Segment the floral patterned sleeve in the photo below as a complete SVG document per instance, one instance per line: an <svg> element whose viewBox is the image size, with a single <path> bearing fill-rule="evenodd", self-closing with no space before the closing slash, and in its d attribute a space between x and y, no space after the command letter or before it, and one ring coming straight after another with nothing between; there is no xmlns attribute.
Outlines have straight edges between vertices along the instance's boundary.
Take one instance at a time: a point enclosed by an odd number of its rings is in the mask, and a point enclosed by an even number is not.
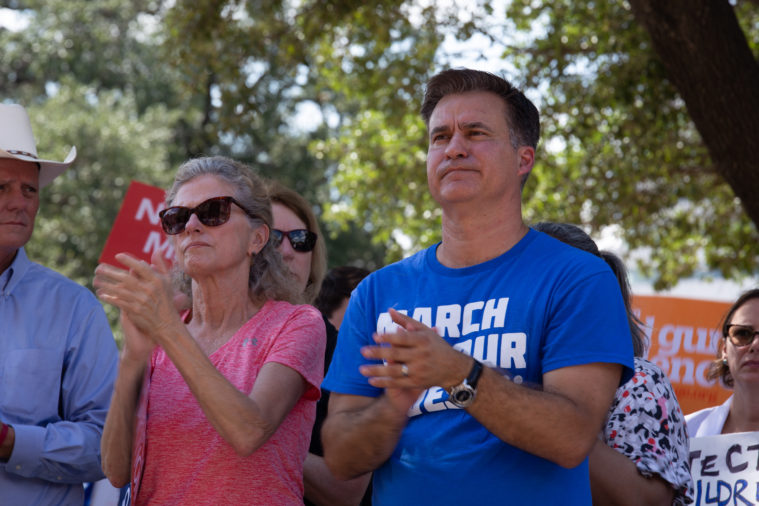
<svg viewBox="0 0 759 506"><path fill-rule="evenodd" d="M604 439L607 445L631 459L643 476L659 475L677 491L673 505L684 505L693 502L693 487L688 463L689 447L684 417L669 380L660 368L645 359L635 357L635 374L630 380L618 389L607 418L604 430Z"/></svg>

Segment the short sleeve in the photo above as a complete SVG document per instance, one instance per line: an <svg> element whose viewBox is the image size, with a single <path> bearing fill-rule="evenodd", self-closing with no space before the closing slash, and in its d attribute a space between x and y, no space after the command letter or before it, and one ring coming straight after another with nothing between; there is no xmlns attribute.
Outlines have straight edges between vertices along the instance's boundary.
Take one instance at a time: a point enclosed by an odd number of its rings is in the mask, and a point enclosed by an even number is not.
<svg viewBox="0 0 759 506"><path fill-rule="evenodd" d="M366 309L370 292L369 287L372 280L371 275L358 285L349 299L348 306L338 334L337 345L323 388L336 393L374 397L381 395L382 389L370 385L367 378L359 372L359 366L371 362L362 356L360 351L363 346L375 344L372 337L377 328L368 326L373 323L374 319L368 316Z"/></svg>
<svg viewBox="0 0 759 506"><path fill-rule="evenodd" d="M309 400L317 400L321 395L320 387L323 377L324 360L326 341L326 331L323 319L318 310L310 305L297 306L282 327L280 333L267 357L265 362L276 362L291 368L298 372L309 385L304 397Z"/></svg>
<svg viewBox="0 0 759 506"><path fill-rule="evenodd" d="M572 272L557 284L556 290L551 298L546 331L542 348L542 374L561 368L597 362L616 363L623 366L621 385L633 377L633 362L632 343L627 316L618 283L612 272L605 265L588 275Z"/></svg>

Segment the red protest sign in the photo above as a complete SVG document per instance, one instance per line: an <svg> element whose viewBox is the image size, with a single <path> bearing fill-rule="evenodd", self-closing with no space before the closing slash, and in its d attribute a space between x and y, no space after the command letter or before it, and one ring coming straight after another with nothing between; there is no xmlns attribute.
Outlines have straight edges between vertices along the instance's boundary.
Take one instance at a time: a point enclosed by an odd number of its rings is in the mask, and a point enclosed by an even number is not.
<svg viewBox="0 0 759 506"><path fill-rule="evenodd" d="M168 265L174 262L174 251L171 242L165 235L161 227L158 214L165 206L165 193L163 189L139 182L133 181L128 188L123 202L100 257L99 262L105 263L124 268L115 258L116 253L126 252L148 262L155 251L161 252Z"/></svg>

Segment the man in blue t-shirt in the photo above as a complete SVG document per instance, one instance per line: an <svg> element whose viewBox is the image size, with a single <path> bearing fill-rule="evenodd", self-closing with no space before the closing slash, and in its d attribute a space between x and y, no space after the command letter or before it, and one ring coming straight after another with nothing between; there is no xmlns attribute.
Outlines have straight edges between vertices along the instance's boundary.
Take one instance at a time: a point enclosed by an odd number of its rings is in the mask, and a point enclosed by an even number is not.
<svg viewBox="0 0 759 506"><path fill-rule="evenodd" d="M615 278L603 261L528 228L522 220L521 190L533 166L539 131L538 111L524 95L500 77L480 71L461 69L443 71L428 82L422 111L429 133L427 175L430 192L443 210L441 243L368 276L352 295L324 387L332 392L329 414L322 433L326 462L336 476L348 478L374 470L374 505L471 504L590 504L587 456L594 443L621 378L631 375L632 349L625 310Z"/></svg>

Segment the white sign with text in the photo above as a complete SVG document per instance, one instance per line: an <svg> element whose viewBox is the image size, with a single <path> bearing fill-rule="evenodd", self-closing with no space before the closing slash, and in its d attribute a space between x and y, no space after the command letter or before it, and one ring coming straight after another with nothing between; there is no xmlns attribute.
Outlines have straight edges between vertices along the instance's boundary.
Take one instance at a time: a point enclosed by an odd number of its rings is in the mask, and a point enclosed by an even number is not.
<svg viewBox="0 0 759 506"><path fill-rule="evenodd" d="M694 487L695 506L708 505L729 506L759 505L759 432L740 433L690 438L690 464Z"/></svg>

